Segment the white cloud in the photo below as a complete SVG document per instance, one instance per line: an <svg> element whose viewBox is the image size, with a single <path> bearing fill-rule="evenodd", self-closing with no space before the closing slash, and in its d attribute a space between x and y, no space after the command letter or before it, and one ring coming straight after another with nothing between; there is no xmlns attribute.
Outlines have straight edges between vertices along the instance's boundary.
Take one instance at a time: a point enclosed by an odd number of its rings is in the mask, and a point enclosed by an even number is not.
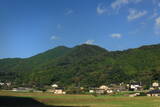
<svg viewBox="0 0 160 107"><path fill-rule="evenodd" d="M107 12L107 8L102 4L98 4L97 9L96 8L97 13L101 15L102 14L103 14Z"/></svg>
<svg viewBox="0 0 160 107"><path fill-rule="evenodd" d="M114 9L119 9L124 5L128 4L130 2L127 0L117 0L111 4L111 7Z"/></svg>
<svg viewBox="0 0 160 107"><path fill-rule="evenodd" d="M118 33L115 33L111 34L111 37L114 38L121 38L122 36L122 34Z"/></svg>
<svg viewBox="0 0 160 107"><path fill-rule="evenodd" d="M65 11L65 15L70 15L74 13L75 12L71 9L66 9Z"/></svg>
<svg viewBox="0 0 160 107"><path fill-rule="evenodd" d="M54 35L52 36L51 36L50 40L57 40L58 38L58 37Z"/></svg>
<svg viewBox="0 0 160 107"><path fill-rule="evenodd" d="M146 10L140 11L135 10L137 9L131 9L130 8L129 13L128 17L127 17L129 21L131 21L139 18L147 14L147 11Z"/></svg>
<svg viewBox="0 0 160 107"><path fill-rule="evenodd" d="M159 17L155 19L155 34L160 35L160 17Z"/></svg>
<svg viewBox="0 0 160 107"><path fill-rule="evenodd" d="M94 40L88 40L84 43L87 44L91 45L96 41Z"/></svg>
<svg viewBox="0 0 160 107"><path fill-rule="evenodd" d="M115 1L111 3L111 7L114 9L117 9L118 10L122 7L128 4L133 3L135 4L141 2L143 0L115 0Z"/></svg>

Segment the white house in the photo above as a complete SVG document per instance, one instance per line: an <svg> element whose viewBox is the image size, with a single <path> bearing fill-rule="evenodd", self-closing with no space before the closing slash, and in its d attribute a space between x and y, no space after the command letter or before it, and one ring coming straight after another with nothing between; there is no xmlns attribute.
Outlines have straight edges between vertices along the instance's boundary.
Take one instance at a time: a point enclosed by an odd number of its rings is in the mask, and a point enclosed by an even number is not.
<svg viewBox="0 0 160 107"><path fill-rule="evenodd" d="M66 94L66 93L63 88L61 88L56 84L54 84L50 86L54 89L52 89L46 90L49 92L53 92L55 94Z"/></svg>
<svg viewBox="0 0 160 107"><path fill-rule="evenodd" d="M111 89L107 89L107 93L109 94L113 93L113 90Z"/></svg>
<svg viewBox="0 0 160 107"><path fill-rule="evenodd" d="M92 88L91 90L90 88L89 93L94 93L95 92Z"/></svg>
<svg viewBox="0 0 160 107"><path fill-rule="evenodd" d="M103 85L98 88L101 89L106 90L110 88L105 85Z"/></svg>
<svg viewBox="0 0 160 107"><path fill-rule="evenodd" d="M51 87L56 88L59 86L57 84L53 84L52 86L51 84Z"/></svg>
<svg viewBox="0 0 160 107"><path fill-rule="evenodd" d="M153 82L152 85L154 87L159 87L159 83L157 82Z"/></svg>
<svg viewBox="0 0 160 107"><path fill-rule="evenodd" d="M159 84L158 82L153 82L152 85L152 87L150 87L150 90L153 90L160 89Z"/></svg>
<svg viewBox="0 0 160 107"><path fill-rule="evenodd" d="M1 86L5 85L5 83L1 82L0 83Z"/></svg>
<svg viewBox="0 0 160 107"><path fill-rule="evenodd" d="M64 89L60 88L55 88L53 91L54 94L66 94L66 92L62 90Z"/></svg>
<svg viewBox="0 0 160 107"><path fill-rule="evenodd" d="M48 89L47 92L50 92L56 94L66 94L66 92L61 88L56 88L52 89Z"/></svg>
<svg viewBox="0 0 160 107"><path fill-rule="evenodd" d="M9 82L5 84L8 86L11 86L11 83Z"/></svg>
<svg viewBox="0 0 160 107"><path fill-rule="evenodd" d="M143 87L137 84L131 84L130 87L130 89L134 90L135 91L136 91L142 88Z"/></svg>

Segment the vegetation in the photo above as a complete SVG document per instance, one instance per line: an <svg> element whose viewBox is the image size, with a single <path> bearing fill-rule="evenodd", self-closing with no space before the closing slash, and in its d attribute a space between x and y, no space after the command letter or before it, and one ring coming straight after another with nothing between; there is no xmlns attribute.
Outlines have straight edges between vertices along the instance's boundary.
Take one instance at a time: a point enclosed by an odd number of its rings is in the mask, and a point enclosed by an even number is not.
<svg viewBox="0 0 160 107"><path fill-rule="evenodd" d="M49 85L53 83L57 83L61 86L70 87L81 87L79 86L88 87L95 87L104 84L108 85L113 83L118 84L122 82L127 83L134 81L141 82L147 88L153 80L160 81L160 45L143 46L143 47L121 51L108 51L100 47L93 45L88 45L84 44L72 48L68 48L63 46L58 47L32 57L23 59L19 58L14 58L0 59L0 81L11 81L16 86L33 86L42 87L46 85Z"/></svg>

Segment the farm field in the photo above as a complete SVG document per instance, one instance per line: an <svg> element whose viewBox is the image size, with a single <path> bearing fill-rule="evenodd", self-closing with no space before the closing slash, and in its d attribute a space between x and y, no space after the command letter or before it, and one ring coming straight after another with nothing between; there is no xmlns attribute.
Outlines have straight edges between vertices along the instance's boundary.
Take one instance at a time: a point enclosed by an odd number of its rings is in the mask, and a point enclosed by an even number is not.
<svg viewBox="0 0 160 107"><path fill-rule="evenodd" d="M54 95L51 93L28 93L14 92L4 91L0 91L0 107L160 107L160 97L136 97L118 96L97 96L97 97L90 95Z"/></svg>

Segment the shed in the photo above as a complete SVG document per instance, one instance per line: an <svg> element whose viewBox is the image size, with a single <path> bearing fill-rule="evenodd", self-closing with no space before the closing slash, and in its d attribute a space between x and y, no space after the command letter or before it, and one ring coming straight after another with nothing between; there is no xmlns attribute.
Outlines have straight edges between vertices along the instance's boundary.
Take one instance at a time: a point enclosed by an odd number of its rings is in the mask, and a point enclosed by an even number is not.
<svg viewBox="0 0 160 107"><path fill-rule="evenodd" d="M160 96L160 90L152 90L148 92L147 95L148 96Z"/></svg>

